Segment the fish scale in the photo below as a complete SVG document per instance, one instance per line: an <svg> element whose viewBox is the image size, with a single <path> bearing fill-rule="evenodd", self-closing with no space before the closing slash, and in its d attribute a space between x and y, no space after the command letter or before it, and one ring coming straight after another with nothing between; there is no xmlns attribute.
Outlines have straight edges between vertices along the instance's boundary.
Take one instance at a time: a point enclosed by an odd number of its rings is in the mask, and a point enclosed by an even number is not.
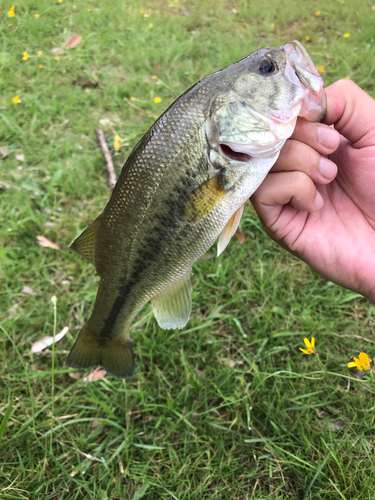
<svg viewBox="0 0 375 500"><path fill-rule="evenodd" d="M156 319L162 328L183 328L191 314L191 287L190 276L193 264L206 252L219 237L218 254L226 247L239 222L244 204L257 188L277 159L281 147L293 131L298 114L303 107L310 120L318 120L324 112L323 107L323 84L312 62L304 48L296 41L280 47L261 49L242 60L203 79L181 96L155 123L136 146L126 162L110 199L102 214L72 245L71 249L94 264L100 277L99 288L92 315L81 330L67 361L71 367L103 366L109 372L120 377L131 376L135 367L129 331L135 316L150 299ZM298 71L299 64L303 73L303 85ZM309 87L309 74L314 83Z"/></svg>

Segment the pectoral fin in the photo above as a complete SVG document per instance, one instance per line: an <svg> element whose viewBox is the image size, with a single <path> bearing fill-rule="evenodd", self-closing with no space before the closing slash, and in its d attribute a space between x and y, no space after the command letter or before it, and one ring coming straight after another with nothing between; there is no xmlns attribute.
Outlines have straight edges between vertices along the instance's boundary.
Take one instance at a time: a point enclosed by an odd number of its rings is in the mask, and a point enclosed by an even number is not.
<svg viewBox="0 0 375 500"><path fill-rule="evenodd" d="M191 295L192 289L189 272L171 286L171 287L161 294L151 300L154 314L160 327L166 329L170 329L183 328L186 324L190 316L192 307Z"/></svg>
<svg viewBox="0 0 375 500"><path fill-rule="evenodd" d="M230 189L226 184L223 174L216 175L201 185L188 195L185 201L185 214L187 218L196 222L202 219L206 215L213 210L216 205L220 202Z"/></svg>
<svg viewBox="0 0 375 500"><path fill-rule="evenodd" d="M97 234L98 229L100 221L101 215L99 215L95 221L73 242L69 250L73 251L77 253L85 260L95 265L95 253Z"/></svg>
<svg viewBox="0 0 375 500"><path fill-rule="evenodd" d="M233 236L237 229L244 209L244 205L242 205L232 216L225 226L220 235L218 240L217 253L218 257L225 249L229 243L232 236Z"/></svg>

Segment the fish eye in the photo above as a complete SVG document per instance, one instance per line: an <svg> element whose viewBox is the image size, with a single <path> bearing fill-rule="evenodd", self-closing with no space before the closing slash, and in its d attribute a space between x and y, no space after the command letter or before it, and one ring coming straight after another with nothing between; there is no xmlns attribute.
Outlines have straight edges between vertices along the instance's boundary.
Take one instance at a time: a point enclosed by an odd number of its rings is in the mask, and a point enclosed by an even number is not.
<svg viewBox="0 0 375 500"><path fill-rule="evenodd" d="M276 63L268 58L264 58L259 62L258 67L259 70L262 75L267 76L271 75L278 69Z"/></svg>

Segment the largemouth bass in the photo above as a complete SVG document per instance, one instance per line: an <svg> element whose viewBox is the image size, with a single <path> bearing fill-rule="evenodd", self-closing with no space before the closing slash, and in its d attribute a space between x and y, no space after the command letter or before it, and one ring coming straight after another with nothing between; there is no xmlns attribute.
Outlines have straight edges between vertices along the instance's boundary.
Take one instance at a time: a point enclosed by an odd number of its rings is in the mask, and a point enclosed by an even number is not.
<svg viewBox="0 0 375 500"><path fill-rule="evenodd" d="M319 121L325 114L325 97L322 80L307 52L299 42L294 41L277 48L263 48L236 63L201 80L172 104L154 124L135 147L124 166L110 199L103 212L73 243L71 249L95 265L100 281L92 315L80 332L67 361L70 367L84 368L100 365L118 377L131 376L135 368L129 330L135 315L151 300L154 313L159 325L167 330L186 326L191 312L191 267L218 239L218 255L224 250L237 227L246 201L259 186L277 159L281 148L294 131L297 117L302 116L311 121Z"/></svg>

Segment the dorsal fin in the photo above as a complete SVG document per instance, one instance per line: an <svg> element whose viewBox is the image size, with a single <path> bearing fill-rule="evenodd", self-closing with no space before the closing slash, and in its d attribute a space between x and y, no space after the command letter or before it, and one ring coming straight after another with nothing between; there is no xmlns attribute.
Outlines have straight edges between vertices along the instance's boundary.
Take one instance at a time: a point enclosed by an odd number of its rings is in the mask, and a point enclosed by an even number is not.
<svg viewBox="0 0 375 500"><path fill-rule="evenodd" d="M93 223L89 226L86 229L72 244L69 250L75 252L80 255L83 259L95 265L95 254L97 234L98 228L100 223L101 215L99 215Z"/></svg>
<svg viewBox="0 0 375 500"><path fill-rule="evenodd" d="M190 316L192 307L191 295L192 287L190 277L190 271L164 292L152 299L152 305L154 314L160 327L166 329L170 329L183 328L186 324Z"/></svg>
<svg viewBox="0 0 375 500"><path fill-rule="evenodd" d="M244 209L244 205L242 205L232 216L225 226L221 232L219 236L217 250L217 256L219 256L225 249L229 243L232 236L233 236L237 229Z"/></svg>

